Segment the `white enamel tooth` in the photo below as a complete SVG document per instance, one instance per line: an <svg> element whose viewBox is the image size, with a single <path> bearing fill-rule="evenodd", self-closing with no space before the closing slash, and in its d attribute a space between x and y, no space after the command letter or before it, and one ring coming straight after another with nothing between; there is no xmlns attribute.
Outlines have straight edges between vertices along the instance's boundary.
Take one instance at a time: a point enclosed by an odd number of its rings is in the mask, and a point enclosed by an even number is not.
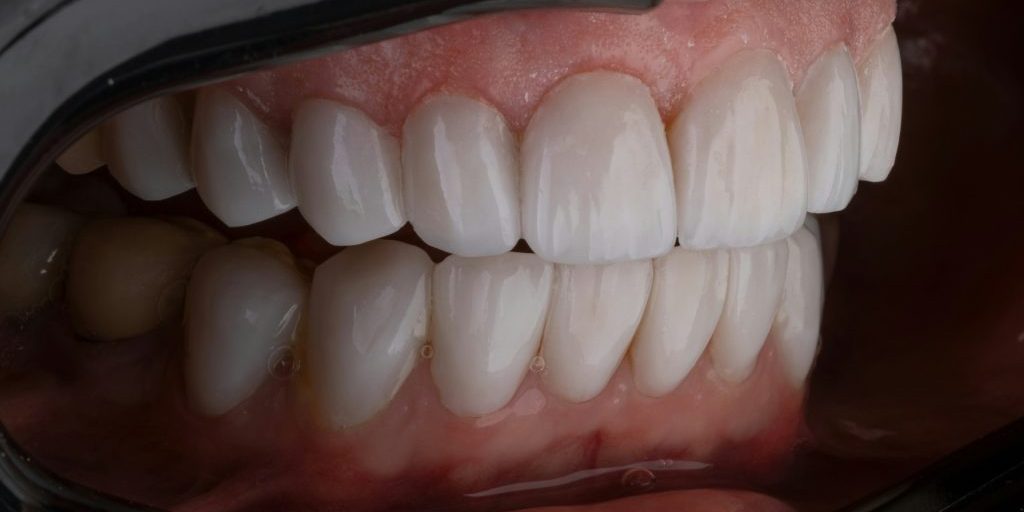
<svg viewBox="0 0 1024 512"><path fill-rule="evenodd" d="M84 174L100 168L105 164L102 152L102 146L100 134L98 129L92 129L76 141L56 159L56 163L69 174Z"/></svg>
<svg viewBox="0 0 1024 512"><path fill-rule="evenodd" d="M0 297L0 314L23 313L33 310L61 293L59 287L63 279L69 253L76 233L83 221L79 215L57 208L23 202L16 210L0 240Z"/></svg>
<svg viewBox="0 0 1024 512"><path fill-rule="evenodd" d="M295 206L295 200L288 180L286 154L269 129L239 100L228 92L215 88L202 91L198 95L194 121L192 142L196 187L204 203L220 220L230 227L249 225L284 213Z"/></svg>
<svg viewBox="0 0 1024 512"><path fill-rule="evenodd" d="M515 139L501 114L491 107L475 100L459 96L445 95L431 98L417 108L405 122L402 153L404 198L408 218L416 233L429 245L460 256L483 256L500 254L511 249L520 238L520 217L518 191L518 166Z"/></svg>
<svg viewBox="0 0 1024 512"><path fill-rule="evenodd" d="M860 108L856 69L845 45L839 44L829 50L811 65L797 93L796 101L801 123L807 157L807 208L809 212L820 213L839 211L846 207L857 189L860 161Z"/></svg>
<svg viewBox="0 0 1024 512"><path fill-rule="evenodd" d="M747 247L784 238L799 228L804 219L806 208L805 156L798 116L787 73L774 53L766 50L743 50L730 57L718 70L697 84L670 130L669 139L675 169L680 246L691 249Z"/></svg>
<svg viewBox="0 0 1024 512"><path fill-rule="evenodd" d="M758 356L770 330L781 300L787 267L788 243L785 239L755 247L730 250L728 284L724 307L709 346L712 362L717 372L724 380L734 383L742 382L753 372Z"/></svg>
<svg viewBox="0 0 1024 512"><path fill-rule="evenodd" d="M631 356L634 372L634 381L639 391L647 396L661 397L676 389L693 367L707 346L722 312L727 290L729 254L727 250L693 251L678 247L654 261L654 282L646 310L631 347Z"/></svg>
<svg viewBox="0 0 1024 512"><path fill-rule="evenodd" d="M189 129L181 98L174 96L165 96L141 103L115 116L103 129L105 152L111 174L127 191L144 200L153 201L165 199L182 193L194 187L190 169Z"/></svg>
<svg viewBox="0 0 1024 512"><path fill-rule="evenodd" d="M817 226L809 222L807 226L799 230L787 240L788 248L788 261L782 300L769 336L776 344L785 373L792 384L796 386L801 385L809 372L817 351L822 312L824 288L822 254L819 240L814 232Z"/></svg>
<svg viewBox="0 0 1024 512"><path fill-rule="evenodd" d="M406 222L401 193L400 156L397 141L359 110L327 100L315 99L303 102L294 115L290 156L291 181L303 216L320 235L331 244L343 246L360 244L395 232Z"/></svg>
<svg viewBox="0 0 1024 512"><path fill-rule="evenodd" d="M571 402L585 402L597 396L606 386L628 348L643 314L651 288L653 269L650 259L604 265L556 265L551 303L542 343L541 354L545 362L544 382L555 394Z"/></svg>
<svg viewBox="0 0 1024 512"><path fill-rule="evenodd" d="M537 352L550 299L554 267L533 254L509 252L496 256L473 258L450 256L435 267L432 287L433 305L429 337L434 348L431 370L442 401L449 410L460 416L481 416L495 411L506 405L513 396Z"/></svg>
<svg viewBox="0 0 1024 512"><path fill-rule="evenodd" d="M311 384L324 417L332 428L348 427L364 423L386 406L399 389L414 366L427 335L430 310L430 285L434 264L420 248L395 241L379 240L344 250L319 266L315 271L310 301L308 358Z"/></svg>
<svg viewBox="0 0 1024 512"><path fill-rule="evenodd" d="M636 78L615 72L598 71L569 77L551 91L540 105L525 131L522 149L523 171L522 181L523 233L531 248L543 259L564 264L604 263L658 257L673 246L676 233L676 212L671 165L660 115L646 85Z"/></svg>
<svg viewBox="0 0 1024 512"><path fill-rule="evenodd" d="M871 182L880 182L887 178L895 162L901 127L903 86L901 62L897 37L891 25L881 35L860 63L858 77L862 112L861 121L862 132L861 139L860 179Z"/></svg>
<svg viewBox="0 0 1024 512"><path fill-rule="evenodd" d="M241 241L212 250L203 256L196 265L188 286L185 310L187 346L185 365L186 387L190 405L200 414L217 416L227 413L253 394L270 374L276 351L289 349L294 342L301 317L304 313L308 285L283 246L267 239ZM274 245L279 247L260 248L259 244Z"/></svg>

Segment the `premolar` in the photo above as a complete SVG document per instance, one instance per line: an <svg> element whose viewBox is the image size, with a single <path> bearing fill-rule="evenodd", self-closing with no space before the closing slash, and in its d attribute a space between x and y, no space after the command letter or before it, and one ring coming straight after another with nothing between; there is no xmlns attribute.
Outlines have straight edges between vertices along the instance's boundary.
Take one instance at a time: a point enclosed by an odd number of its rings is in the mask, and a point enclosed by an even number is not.
<svg viewBox="0 0 1024 512"><path fill-rule="evenodd" d="M860 179L867 181L876 182L885 180L894 165L901 127L902 107L902 73L898 42L893 28L889 26L881 35L861 63L858 76L861 96L862 124L860 171Z"/></svg>
<svg viewBox="0 0 1024 512"><path fill-rule="evenodd" d="M127 191L142 199L152 201L165 199L189 190L194 186L191 174L189 147L189 128L180 98L175 96L166 96L141 103L115 116L103 129L104 150L111 174Z"/></svg>
<svg viewBox="0 0 1024 512"><path fill-rule="evenodd" d="M101 135L98 129L93 129L83 135L62 153L55 162L69 174L84 174L102 167L105 163L102 151Z"/></svg>

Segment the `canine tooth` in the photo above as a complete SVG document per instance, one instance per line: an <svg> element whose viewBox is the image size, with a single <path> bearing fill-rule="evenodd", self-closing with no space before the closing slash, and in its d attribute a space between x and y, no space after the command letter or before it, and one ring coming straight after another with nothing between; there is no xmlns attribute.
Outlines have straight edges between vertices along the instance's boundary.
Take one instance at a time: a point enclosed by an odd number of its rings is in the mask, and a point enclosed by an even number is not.
<svg viewBox="0 0 1024 512"><path fill-rule="evenodd" d="M315 271L310 302L309 344L308 348L310 379L324 416L332 428L353 426L364 422L383 409L399 389L413 368L426 337L429 321L430 280L434 265L427 255L418 247L394 241L379 240L346 249L320 265Z"/></svg>
<svg viewBox="0 0 1024 512"><path fill-rule="evenodd" d="M101 140L98 129L92 129L76 141L55 160L58 165L70 174L84 174L95 170L104 165Z"/></svg>
<svg viewBox="0 0 1024 512"><path fill-rule="evenodd" d="M807 208L809 212L821 213L839 211L846 207L857 189L860 162L860 108L856 69L845 45L840 44L828 51L811 65L796 97L807 157Z"/></svg>
<svg viewBox="0 0 1024 512"><path fill-rule="evenodd" d="M83 219L74 213L52 207L28 203L22 203L15 212L0 240L0 283L0 314L26 312L42 305L59 293L58 287L63 277L74 236L81 225Z"/></svg>
<svg viewBox="0 0 1024 512"><path fill-rule="evenodd" d="M302 214L314 229L330 243L336 245L355 245L390 234L399 229L406 221L402 203L400 176L400 159L397 141L359 110L322 99L305 101L296 111L293 123L290 158L291 180Z"/></svg>
<svg viewBox="0 0 1024 512"><path fill-rule="evenodd" d="M520 218L518 194L518 173L515 140L500 113L483 103L461 96L437 96L426 101L406 120L403 138L403 174L404 198L409 220L417 234L429 245L460 256L483 256L499 254L510 250L520 238Z"/></svg>
<svg viewBox="0 0 1024 512"><path fill-rule="evenodd" d="M728 279L729 254L727 250L693 251L678 247L654 261L654 278L651 296L631 348L631 356L634 372L634 382L641 393L654 397L660 397L674 390L689 373L706 347L719 320L725 301Z"/></svg>
<svg viewBox="0 0 1024 512"><path fill-rule="evenodd" d="M711 340L709 348L712 362L718 374L727 381L736 383L744 380L752 373L760 351L771 328L781 300L787 266L788 243L785 239L772 243L750 248L735 249L730 251L728 285L723 311Z"/></svg>
<svg viewBox="0 0 1024 512"><path fill-rule="evenodd" d="M295 206L295 199L288 183L286 154L268 128L231 93L214 88L203 91L198 95L194 121L192 142L196 187L204 203L220 220L230 227L242 226L262 221L288 211Z"/></svg>
<svg viewBox="0 0 1024 512"><path fill-rule="evenodd" d="M177 195L194 187L190 171L189 152L189 137L187 121L180 98L173 96L163 96L137 105L117 115L102 130L108 164L111 174L127 191L144 200L153 201L165 199Z"/></svg>
<svg viewBox="0 0 1024 512"><path fill-rule="evenodd" d="M550 298L553 267L533 254L509 252L496 256L473 258L450 256L435 267L432 287L433 305L430 333L434 348L431 370L442 401L452 412L460 416L481 416L500 409L512 398L538 349Z"/></svg>
<svg viewBox="0 0 1024 512"><path fill-rule="evenodd" d="M602 263L657 257L667 252L673 245L676 231L676 212L671 165L660 115L645 84L633 77L613 72L599 71L572 76L560 84L544 99L526 130L523 143L523 233L531 248L543 259L565 264Z"/></svg>
<svg viewBox="0 0 1024 512"><path fill-rule="evenodd" d="M862 113L861 124L862 130L861 141L860 178L865 181L878 182L886 179L895 162L901 126L902 108L902 73L898 42L893 28L889 26L882 34L860 64L858 76Z"/></svg>
<svg viewBox="0 0 1024 512"><path fill-rule="evenodd" d="M306 300L307 284L293 263L281 255L288 252L284 247L265 250L254 244L241 241L209 251L197 262L188 286L185 315L187 332L186 385L190 405L200 414L215 416L227 413L255 392L267 377L270 360L274 352L293 343ZM262 243L281 244L264 239Z"/></svg>
<svg viewBox="0 0 1024 512"><path fill-rule="evenodd" d="M744 50L732 56L714 73L697 84L670 130L669 139L675 169L680 245L692 249L751 246L784 238L799 228L804 219L806 207L805 158L799 121L787 74L778 58L768 50Z"/></svg>
<svg viewBox="0 0 1024 512"><path fill-rule="evenodd" d="M72 250L68 269L67 296L72 322L76 331L84 337L97 340L115 340L144 334L180 313L185 294L187 280L197 259L208 250L225 242L223 237L197 222L189 220L171 221L149 218L134 217L96 220L82 227Z"/></svg>
<svg viewBox="0 0 1024 512"><path fill-rule="evenodd" d="M653 269L650 259L604 265L556 265L552 299L543 338L541 353L545 363L544 381L554 393L571 402L584 402L597 396L604 388L621 361L640 322L651 288Z"/></svg>
<svg viewBox="0 0 1024 512"><path fill-rule="evenodd" d="M797 386L801 385L811 368L818 346L824 291L822 254L819 240L813 231L815 226L807 225L788 239L788 262L782 300L769 336L776 342L784 370L791 383Z"/></svg>

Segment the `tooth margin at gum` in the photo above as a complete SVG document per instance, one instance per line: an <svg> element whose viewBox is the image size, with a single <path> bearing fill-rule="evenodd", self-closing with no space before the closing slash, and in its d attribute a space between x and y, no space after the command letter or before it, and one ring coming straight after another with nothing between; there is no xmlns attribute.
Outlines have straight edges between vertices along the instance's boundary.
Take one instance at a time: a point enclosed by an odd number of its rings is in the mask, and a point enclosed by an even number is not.
<svg viewBox="0 0 1024 512"><path fill-rule="evenodd" d="M895 30L891 23L878 35L858 67L857 72L859 89L861 94L862 122L860 177L861 181L880 182L887 178L895 162L901 129L902 115L902 62ZM879 75L886 83L877 86L886 90L880 91L873 87L867 87L865 81ZM877 112L872 107L879 107L879 101L884 108L884 112ZM884 98L879 98L877 92L885 92ZM874 71L870 78L864 74ZM889 130L881 130L884 125ZM890 84L895 87L883 87ZM877 83L872 79L871 85ZM868 150L869 140L872 144Z"/></svg>

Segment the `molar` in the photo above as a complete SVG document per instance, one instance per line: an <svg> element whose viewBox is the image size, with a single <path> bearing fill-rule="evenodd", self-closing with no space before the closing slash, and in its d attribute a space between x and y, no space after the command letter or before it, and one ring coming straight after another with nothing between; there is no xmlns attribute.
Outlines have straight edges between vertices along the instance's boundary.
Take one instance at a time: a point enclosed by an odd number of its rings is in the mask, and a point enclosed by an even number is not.
<svg viewBox="0 0 1024 512"><path fill-rule="evenodd" d="M889 26L881 35L860 64L858 76L861 96L862 122L860 169L860 178L865 181L878 182L886 179L895 162L901 126L902 110L902 73L898 42L893 28Z"/></svg>
<svg viewBox="0 0 1024 512"><path fill-rule="evenodd" d="M61 292L57 287L62 283L71 246L83 220L79 215L58 208L28 203L22 203L15 212L0 241L0 298L0 314L28 312L42 305Z"/></svg>
<svg viewBox="0 0 1024 512"><path fill-rule="evenodd" d="M106 157L111 175L129 192L144 200L153 201L165 199L177 195L194 187L191 175L189 156L189 129L181 100L178 96L163 96L137 105L119 114L104 126L102 131Z"/></svg>

